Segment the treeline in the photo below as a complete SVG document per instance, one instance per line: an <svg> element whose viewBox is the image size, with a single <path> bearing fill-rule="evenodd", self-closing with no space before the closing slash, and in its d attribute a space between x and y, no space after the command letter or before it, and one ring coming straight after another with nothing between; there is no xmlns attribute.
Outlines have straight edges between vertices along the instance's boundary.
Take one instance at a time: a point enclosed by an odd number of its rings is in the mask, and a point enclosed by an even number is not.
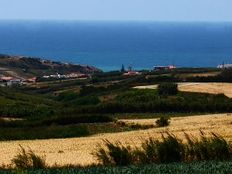
<svg viewBox="0 0 232 174"><path fill-rule="evenodd" d="M203 77L205 76L201 77L197 76L193 77L190 77L186 78L186 81L195 82L232 82L232 69L224 69L221 73L215 76L209 76Z"/></svg>
<svg viewBox="0 0 232 174"><path fill-rule="evenodd" d="M232 100L228 98L222 94L215 95L209 94L189 93L185 92L180 92L175 96L160 96L155 93L151 91L147 92L133 91L126 94L120 95L114 100L110 102L104 102L94 106L83 106L72 110L71 112L82 113L133 113L156 112L183 112L187 113L196 112L232 112Z"/></svg>
<svg viewBox="0 0 232 174"><path fill-rule="evenodd" d="M21 118L30 117L48 117L54 115L55 111L55 109L51 107L43 105L30 105L27 103L17 103L15 104L8 104L0 105L0 116L3 117Z"/></svg>
<svg viewBox="0 0 232 174"><path fill-rule="evenodd" d="M218 75L212 76L195 76L183 77L179 76L179 74L196 73L206 73L209 71L203 71L205 70L193 72L191 70L173 71L167 71L166 73L162 72L149 73L148 75L144 75L140 76L139 77L135 83L139 84L148 84L164 82L232 82L232 69L224 69Z"/></svg>

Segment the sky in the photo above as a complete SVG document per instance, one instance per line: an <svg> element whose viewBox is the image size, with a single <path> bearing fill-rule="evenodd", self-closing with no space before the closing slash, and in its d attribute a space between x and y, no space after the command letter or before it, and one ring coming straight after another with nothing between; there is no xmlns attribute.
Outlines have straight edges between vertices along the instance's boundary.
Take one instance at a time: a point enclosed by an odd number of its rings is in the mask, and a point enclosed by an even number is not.
<svg viewBox="0 0 232 174"><path fill-rule="evenodd" d="M132 20L165 21L232 21L232 0L0 0L0 19L9 19L32 20L34 19L39 20Z"/></svg>

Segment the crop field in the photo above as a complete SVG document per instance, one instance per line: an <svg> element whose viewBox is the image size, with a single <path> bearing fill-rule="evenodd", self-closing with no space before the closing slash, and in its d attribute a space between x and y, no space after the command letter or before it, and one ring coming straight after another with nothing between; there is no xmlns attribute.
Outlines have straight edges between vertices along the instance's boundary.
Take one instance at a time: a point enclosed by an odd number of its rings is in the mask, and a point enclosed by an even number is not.
<svg viewBox="0 0 232 174"><path fill-rule="evenodd" d="M178 83L178 87L180 91L191 92L198 92L205 93L218 94L223 93L228 97L232 98L232 83L191 83L187 82L189 83ZM134 88L141 89L156 89L157 87L157 85L150 85L146 86L138 86Z"/></svg>
<svg viewBox="0 0 232 174"><path fill-rule="evenodd" d="M62 174L62 173L69 174L93 174L112 173L116 174L129 173L152 173L173 174L173 173L184 174L189 173L194 174L205 173L209 174L213 173L222 174L227 173L231 173L232 167L232 162L222 162L211 161L207 162L185 163L164 164L158 165L153 164L141 166L114 167L93 167L85 169L77 169L73 168L69 169L36 169L26 170L22 172L20 171L17 173L23 173L23 172L27 173L36 174L44 173L49 174L55 174L53 173Z"/></svg>
<svg viewBox="0 0 232 174"><path fill-rule="evenodd" d="M78 138L56 139L43 140L11 141L0 142L0 155L1 153L0 165L6 165L11 163L11 159L16 155L19 149L19 145L23 146L26 149L30 147L36 154L46 157L46 162L50 165L65 165L69 164L78 165L87 165L97 163L97 161L92 154L95 151L99 144L101 144L103 139L107 139L113 142L116 141L120 141L125 144L135 146L139 146L142 140L152 136L155 137L160 138L162 133L166 131L170 131L176 135L180 138L184 138L183 132L189 133L195 136L199 136L199 129L206 133L213 132L220 134L227 140L232 141L232 114L227 114L221 114L205 115L182 117L177 117L171 118L171 122L168 127L160 128L150 128L152 129L134 131L117 133L108 133L100 134L88 137ZM130 123L149 124L155 124L156 119L132 119L128 120L119 120Z"/></svg>

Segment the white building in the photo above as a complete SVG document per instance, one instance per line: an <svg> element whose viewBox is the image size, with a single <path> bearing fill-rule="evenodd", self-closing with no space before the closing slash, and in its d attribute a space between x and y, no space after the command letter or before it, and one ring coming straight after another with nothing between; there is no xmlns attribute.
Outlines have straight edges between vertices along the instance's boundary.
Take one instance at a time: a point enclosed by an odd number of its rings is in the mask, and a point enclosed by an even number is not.
<svg viewBox="0 0 232 174"><path fill-rule="evenodd" d="M232 68L232 64L221 64L217 66L217 68L224 69Z"/></svg>

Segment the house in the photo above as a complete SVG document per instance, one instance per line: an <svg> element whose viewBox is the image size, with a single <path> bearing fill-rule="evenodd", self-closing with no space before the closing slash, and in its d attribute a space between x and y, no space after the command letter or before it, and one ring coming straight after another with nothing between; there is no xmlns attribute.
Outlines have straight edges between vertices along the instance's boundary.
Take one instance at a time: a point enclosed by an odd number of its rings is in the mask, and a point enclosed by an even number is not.
<svg viewBox="0 0 232 174"><path fill-rule="evenodd" d="M128 76L141 75L142 73L135 71L129 71L123 74L124 76Z"/></svg>
<svg viewBox="0 0 232 174"><path fill-rule="evenodd" d="M1 77L0 78L0 86L6 87L9 86L7 87L15 86L19 86L23 84L23 83L22 79L12 77L8 76L3 76Z"/></svg>
<svg viewBox="0 0 232 174"><path fill-rule="evenodd" d="M153 69L154 71L167 70L172 70L177 68L173 65L169 65L167 66L154 66Z"/></svg>
<svg viewBox="0 0 232 174"><path fill-rule="evenodd" d="M26 82L31 83L35 83L37 79L37 77L32 77L34 78L30 78L26 80Z"/></svg>
<svg viewBox="0 0 232 174"><path fill-rule="evenodd" d="M22 80L20 79L15 78L13 79L12 79L6 82L6 86L10 86L8 87L14 86L18 86L22 85Z"/></svg>
<svg viewBox="0 0 232 174"><path fill-rule="evenodd" d="M218 65L217 68L222 69L228 69L232 68L232 64L223 64L225 63Z"/></svg>
<svg viewBox="0 0 232 174"><path fill-rule="evenodd" d="M7 76L2 76L1 78L0 76L0 80L4 82L5 82L9 81L13 79L13 77Z"/></svg>

